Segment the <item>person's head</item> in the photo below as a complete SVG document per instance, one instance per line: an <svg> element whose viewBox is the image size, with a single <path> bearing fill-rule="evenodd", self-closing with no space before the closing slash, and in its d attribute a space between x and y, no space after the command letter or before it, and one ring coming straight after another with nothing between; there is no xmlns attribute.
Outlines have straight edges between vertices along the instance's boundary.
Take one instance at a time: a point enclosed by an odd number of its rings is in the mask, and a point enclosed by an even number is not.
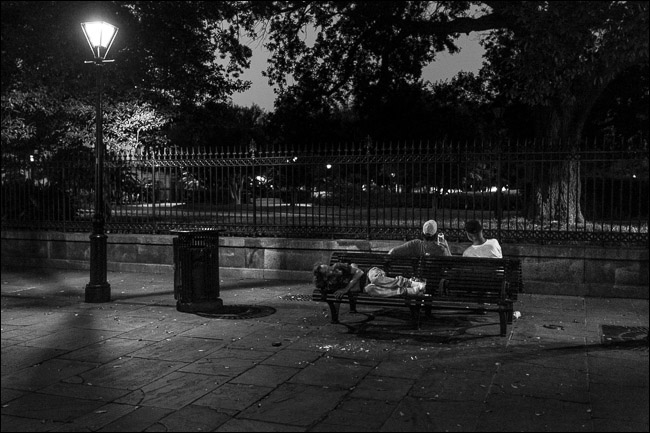
<svg viewBox="0 0 650 433"><path fill-rule="evenodd" d="M317 288L323 289L327 284L328 279L331 277L342 273L340 270L326 264L318 264L313 268L314 279L314 283Z"/></svg>
<svg viewBox="0 0 650 433"><path fill-rule="evenodd" d="M423 228L423 236L425 240L434 240L437 232L437 224L435 220L429 220L424 223Z"/></svg>
<svg viewBox="0 0 650 433"><path fill-rule="evenodd" d="M465 229L468 239L472 241L478 240L482 239L483 235L483 229L482 225L479 221L475 220L470 220L465 223Z"/></svg>

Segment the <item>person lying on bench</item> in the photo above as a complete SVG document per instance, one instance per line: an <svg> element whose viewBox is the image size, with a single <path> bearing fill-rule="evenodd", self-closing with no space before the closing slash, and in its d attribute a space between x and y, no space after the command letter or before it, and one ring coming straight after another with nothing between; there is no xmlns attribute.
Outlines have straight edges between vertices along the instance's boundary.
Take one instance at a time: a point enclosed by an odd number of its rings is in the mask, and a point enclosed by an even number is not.
<svg viewBox="0 0 650 433"><path fill-rule="evenodd" d="M347 294L351 291L356 292L361 292L366 282L365 274L356 264L336 263L332 265L322 264L316 266L313 271L314 277L314 285L321 290L324 295L328 293L333 293L337 299L341 299L343 295Z"/></svg>
<svg viewBox="0 0 650 433"><path fill-rule="evenodd" d="M317 265L314 269L314 285L321 290L323 294L332 293L338 299L351 292L365 292L372 296L385 297L408 295L419 295L424 294L426 283L400 276L394 277L388 277L382 269L374 267L369 270L366 277L365 273L354 264L337 263L331 266L326 264Z"/></svg>
<svg viewBox="0 0 650 433"><path fill-rule="evenodd" d="M435 220L427 220L423 226L423 239L413 239L399 246L392 248L388 253L389 255L404 256L413 256L417 257L424 256L452 256L447 242L443 236L436 236L437 230L437 224Z"/></svg>
<svg viewBox="0 0 650 433"><path fill-rule="evenodd" d="M472 243L463 253L463 257L475 257L498 258L503 258L501 247L497 239L485 239L482 225L479 221L475 220L466 221L465 228L467 237Z"/></svg>

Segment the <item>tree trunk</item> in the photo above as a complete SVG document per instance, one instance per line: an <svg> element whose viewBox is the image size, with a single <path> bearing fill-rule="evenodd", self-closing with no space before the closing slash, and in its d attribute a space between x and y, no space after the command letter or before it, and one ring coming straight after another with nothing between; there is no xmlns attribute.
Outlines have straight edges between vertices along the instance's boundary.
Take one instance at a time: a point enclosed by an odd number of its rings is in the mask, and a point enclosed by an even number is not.
<svg viewBox="0 0 650 433"><path fill-rule="evenodd" d="M541 182L537 182L529 199L527 217L541 224L557 224L563 227L569 228L583 222L580 204L581 191L580 170L580 164L579 160L565 160L552 162L548 171L540 177Z"/></svg>
<svg viewBox="0 0 650 433"><path fill-rule="evenodd" d="M582 138L582 130L594 104L615 76L614 69L600 75L601 79L597 80L588 75L574 85L574 94L578 95L575 100L566 99L557 101L549 106L541 106L536 108L535 122L536 136L549 144L557 147L565 157L562 161L557 159L550 161L551 168L545 173L540 173L532 182L534 191L528 195L527 218L546 223L555 222L569 226L584 223L584 219L581 209L581 167L577 154ZM545 158L551 158L551 155L545 152Z"/></svg>
<svg viewBox="0 0 650 433"><path fill-rule="evenodd" d="M583 104L557 104L561 107L538 107L536 115L536 125L537 135L542 138L542 143L550 147L542 149L545 160L542 170L532 170L537 174L532 180L533 189L529 192L526 214L529 219L544 224L558 224L568 228L584 222L580 204L581 200L581 168L579 160L576 155L580 145L582 128L586 117L585 113L591 108L592 103L588 107ZM552 153L551 148L559 151L559 153Z"/></svg>

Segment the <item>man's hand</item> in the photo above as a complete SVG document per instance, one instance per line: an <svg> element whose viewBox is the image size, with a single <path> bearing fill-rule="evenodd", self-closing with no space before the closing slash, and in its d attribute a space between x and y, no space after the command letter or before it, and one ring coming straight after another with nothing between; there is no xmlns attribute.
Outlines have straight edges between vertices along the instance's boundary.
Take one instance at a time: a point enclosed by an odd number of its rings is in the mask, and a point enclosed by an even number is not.
<svg viewBox="0 0 650 433"><path fill-rule="evenodd" d="M345 289L340 289L334 292L334 295L336 299L341 299L344 295L348 293L348 289L347 288Z"/></svg>
<svg viewBox="0 0 650 433"><path fill-rule="evenodd" d="M446 250L450 257L452 255L448 244L446 239L442 239L444 240L442 242L438 242L438 244L442 246L442 247L446 249Z"/></svg>

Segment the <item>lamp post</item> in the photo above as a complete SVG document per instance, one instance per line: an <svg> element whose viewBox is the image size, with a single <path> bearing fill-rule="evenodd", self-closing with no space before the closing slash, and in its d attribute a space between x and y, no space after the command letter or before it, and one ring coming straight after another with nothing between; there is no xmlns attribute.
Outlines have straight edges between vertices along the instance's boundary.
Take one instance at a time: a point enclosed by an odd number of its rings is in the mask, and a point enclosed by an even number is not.
<svg viewBox="0 0 650 433"><path fill-rule="evenodd" d="M82 29L93 54L93 60L84 63L95 64L97 89L96 116L95 178L95 187L93 225L92 233L90 237L90 280L85 289L85 302L94 303L107 302L111 301L110 285L107 281L107 256L106 251L107 237L104 231L105 216L104 211L104 202L103 179L105 149L102 134L102 76L103 64L113 60L106 60L106 56L117 34L118 28L106 22L81 22Z"/></svg>

